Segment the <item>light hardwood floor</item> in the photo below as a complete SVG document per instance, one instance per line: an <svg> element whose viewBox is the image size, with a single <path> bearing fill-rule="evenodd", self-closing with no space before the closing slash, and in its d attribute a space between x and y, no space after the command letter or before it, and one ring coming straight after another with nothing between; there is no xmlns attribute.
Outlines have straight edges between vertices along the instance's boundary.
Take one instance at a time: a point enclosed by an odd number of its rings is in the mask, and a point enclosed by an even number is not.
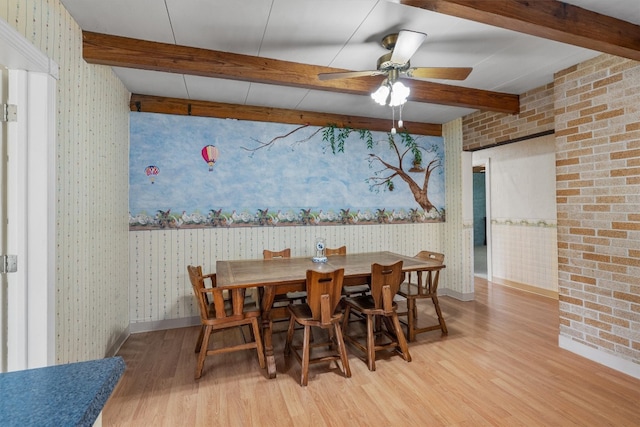
<svg viewBox="0 0 640 427"><path fill-rule="evenodd" d="M400 356L379 355L374 373L369 371L352 346L348 346L352 377L345 379L336 365L319 365L311 367L308 387L299 386L300 368L295 359L285 361L282 352L285 334L274 334L278 377L268 381L265 370L260 370L254 350L208 357L201 380L193 380L196 358L194 348L198 332L197 327L137 334L130 337L119 352L126 362L126 372L103 411L103 425L144 426L343 426L640 426L640 381L559 348L558 343L558 301L490 283L476 277L476 300L468 303L442 296L441 304L450 334L444 338L438 331L422 334L409 346L413 361L407 364ZM420 301L420 315L423 320L434 312L429 301ZM239 339L225 331L214 339Z"/></svg>

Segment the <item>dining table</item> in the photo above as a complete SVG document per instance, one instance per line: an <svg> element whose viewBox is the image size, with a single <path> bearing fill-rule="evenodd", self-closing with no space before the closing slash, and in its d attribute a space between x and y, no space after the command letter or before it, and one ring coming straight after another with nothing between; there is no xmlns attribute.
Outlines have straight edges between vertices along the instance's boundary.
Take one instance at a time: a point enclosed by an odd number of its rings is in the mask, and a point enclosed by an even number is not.
<svg viewBox="0 0 640 427"><path fill-rule="evenodd" d="M316 262L310 257L303 257L281 258L268 260L260 259L238 260L217 260L216 265L217 287L230 288L261 288L262 329L267 366L268 378L276 378L276 365L273 346L273 322L271 315L274 300L276 295L305 290L307 270L328 271L344 268L344 285L358 285L370 283L371 265L375 263L389 265L403 260L403 272L439 270L445 267L443 263L430 259L422 259L386 251L357 253L343 255L328 256L326 262Z"/></svg>

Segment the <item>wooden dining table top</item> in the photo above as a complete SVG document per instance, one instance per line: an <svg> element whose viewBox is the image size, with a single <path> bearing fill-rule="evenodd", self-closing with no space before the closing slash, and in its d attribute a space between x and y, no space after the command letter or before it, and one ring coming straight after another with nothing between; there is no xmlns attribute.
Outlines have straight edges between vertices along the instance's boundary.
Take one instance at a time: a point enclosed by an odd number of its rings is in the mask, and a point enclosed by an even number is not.
<svg viewBox="0 0 640 427"><path fill-rule="evenodd" d="M327 262L322 263L314 262L311 257L282 258L267 260L260 259L216 261L217 287L240 287L244 288L273 285L295 284L305 282L307 270L330 271L341 268L345 269L345 278L353 278L370 276L371 264L375 263L389 265L401 260L403 261L403 272L443 269L446 265L434 260L416 258L386 251L358 253L343 255L335 255L328 257Z"/></svg>

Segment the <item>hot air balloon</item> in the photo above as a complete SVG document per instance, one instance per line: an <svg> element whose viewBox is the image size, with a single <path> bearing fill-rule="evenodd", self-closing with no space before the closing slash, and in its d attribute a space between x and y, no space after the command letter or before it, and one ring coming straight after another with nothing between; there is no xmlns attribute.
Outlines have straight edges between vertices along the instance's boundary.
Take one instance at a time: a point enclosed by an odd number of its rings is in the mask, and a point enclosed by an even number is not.
<svg viewBox="0 0 640 427"><path fill-rule="evenodd" d="M149 175L152 184L154 184L155 177L159 174L159 168L156 166L152 165L145 167L145 172L148 177Z"/></svg>
<svg viewBox="0 0 640 427"><path fill-rule="evenodd" d="M219 154L218 150L215 146L211 145L206 145L208 146L203 147L201 151L202 156L204 160L208 163L209 167L209 171L212 171L214 165L217 160Z"/></svg>

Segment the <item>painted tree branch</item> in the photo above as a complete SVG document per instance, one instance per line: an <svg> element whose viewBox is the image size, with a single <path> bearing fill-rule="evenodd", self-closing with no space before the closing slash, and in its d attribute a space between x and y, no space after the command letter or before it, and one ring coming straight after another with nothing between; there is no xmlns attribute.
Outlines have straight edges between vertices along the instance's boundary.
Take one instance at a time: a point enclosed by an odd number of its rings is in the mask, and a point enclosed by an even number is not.
<svg viewBox="0 0 640 427"><path fill-rule="evenodd" d="M301 130L306 128L310 126L309 124L305 124L298 127L283 135L277 136L267 142L263 142L253 138L251 139L255 141L260 145L254 148L240 147L247 151L254 152L271 146L279 140L284 139ZM310 140L324 128L319 128L308 136L300 140L296 140L296 144L307 142Z"/></svg>
<svg viewBox="0 0 640 427"><path fill-rule="evenodd" d="M397 166L383 159L379 155L370 153L369 162L379 162L384 168L368 179L371 189L378 187L384 187L390 191L394 191L395 185L393 181L397 176L407 184L415 199L422 209L428 212L435 208L428 196L428 185L432 172L441 166L441 159L438 155L427 165L421 187L403 168L403 160L408 153L413 153L413 164L421 165L423 152L436 152L435 145L430 148L418 145L415 138L405 132L398 135L406 148L403 153L393 134L388 134L387 141L391 150L395 153L397 160ZM321 131L323 140L328 143L333 154L344 152L345 141L352 132L358 132L361 140L365 141L367 148L371 150L375 148L375 143L371 132L365 129L340 128L333 123L315 130L312 134L295 142L299 144L310 140ZM309 126L310 125L302 125L283 135L277 136L267 142L255 141L260 144L254 148L241 147L253 153L259 150L273 146L278 141L284 139ZM377 176L387 170L389 174L382 176Z"/></svg>

